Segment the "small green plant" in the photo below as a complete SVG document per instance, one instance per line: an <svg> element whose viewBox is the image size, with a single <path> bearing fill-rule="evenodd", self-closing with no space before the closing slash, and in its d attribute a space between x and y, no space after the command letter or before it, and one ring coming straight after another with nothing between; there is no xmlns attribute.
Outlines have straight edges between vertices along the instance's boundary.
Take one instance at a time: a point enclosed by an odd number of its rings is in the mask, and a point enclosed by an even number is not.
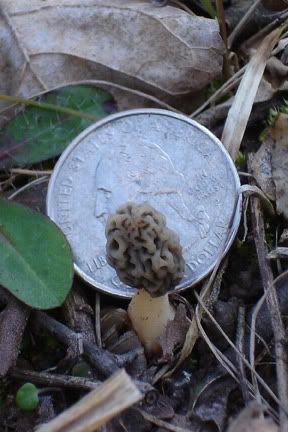
<svg viewBox="0 0 288 432"><path fill-rule="evenodd" d="M267 118L264 122L265 126L265 128L260 134L259 138L260 142L263 142L266 138L269 128L273 127L274 124L277 118L280 113L287 114L288 114L288 101L284 99L283 98L284 102L282 105L279 105L270 109Z"/></svg>
<svg viewBox="0 0 288 432"><path fill-rule="evenodd" d="M33 410L38 406L39 400L39 391L35 385L31 383L24 383L18 390L16 394L16 404L20 409L28 411Z"/></svg>
<svg viewBox="0 0 288 432"><path fill-rule="evenodd" d="M239 167L244 164L246 159L245 154L240 151L238 151L235 162L236 167Z"/></svg>

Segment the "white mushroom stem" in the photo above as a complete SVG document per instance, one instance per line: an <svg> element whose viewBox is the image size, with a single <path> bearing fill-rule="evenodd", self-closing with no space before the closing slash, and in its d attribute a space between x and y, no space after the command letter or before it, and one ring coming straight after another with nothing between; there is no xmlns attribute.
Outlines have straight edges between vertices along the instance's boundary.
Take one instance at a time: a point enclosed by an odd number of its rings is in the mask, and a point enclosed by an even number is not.
<svg viewBox="0 0 288 432"><path fill-rule="evenodd" d="M169 300L167 292L165 295L157 297L153 297L144 289L139 289L132 299L128 307L128 314L134 329L145 348L147 353L152 354L159 353L160 347L158 340L160 336L164 335L168 321L173 320L175 315L175 311Z"/></svg>

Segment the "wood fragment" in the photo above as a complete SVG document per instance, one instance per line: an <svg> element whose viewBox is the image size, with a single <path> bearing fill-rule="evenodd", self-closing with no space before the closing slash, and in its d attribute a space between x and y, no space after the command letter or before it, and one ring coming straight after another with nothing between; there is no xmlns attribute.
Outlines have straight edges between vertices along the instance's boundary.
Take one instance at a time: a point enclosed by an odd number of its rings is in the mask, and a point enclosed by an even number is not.
<svg viewBox="0 0 288 432"><path fill-rule="evenodd" d="M84 390L91 390L97 388L101 383L100 381L92 380L85 378L68 375L56 374L45 372L36 372L31 370L27 370L20 368L14 367L9 370L9 375L15 379L21 380L34 383L38 385L43 385L47 387L55 387L72 388Z"/></svg>
<svg viewBox="0 0 288 432"><path fill-rule="evenodd" d="M15 298L11 296L11 298L5 309L1 312L0 317L0 377L5 376L9 369L16 364L17 359L23 335L30 313L30 308Z"/></svg>
<svg viewBox="0 0 288 432"><path fill-rule="evenodd" d="M37 429L37 432L92 432L104 424L109 420L120 413L124 410L140 400L142 396L140 392L132 381L129 376L123 369L116 373L99 387L91 392L71 407L59 415L54 419L48 423L41 426Z"/></svg>

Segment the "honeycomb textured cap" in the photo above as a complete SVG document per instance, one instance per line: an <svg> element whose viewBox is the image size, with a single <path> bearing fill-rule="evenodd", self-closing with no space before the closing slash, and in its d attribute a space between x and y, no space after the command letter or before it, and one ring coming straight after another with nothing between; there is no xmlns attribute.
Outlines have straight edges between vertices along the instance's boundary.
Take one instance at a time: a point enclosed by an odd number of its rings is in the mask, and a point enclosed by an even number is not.
<svg viewBox="0 0 288 432"><path fill-rule="evenodd" d="M147 202L140 204L129 202L117 209L116 214L111 214L107 221L105 233L107 238L106 251L108 263L115 268L117 274L121 281L133 287L140 288L144 288L153 296L159 296L174 288L184 275L184 261L178 235L166 226L166 221L165 216L153 208Z"/></svg>

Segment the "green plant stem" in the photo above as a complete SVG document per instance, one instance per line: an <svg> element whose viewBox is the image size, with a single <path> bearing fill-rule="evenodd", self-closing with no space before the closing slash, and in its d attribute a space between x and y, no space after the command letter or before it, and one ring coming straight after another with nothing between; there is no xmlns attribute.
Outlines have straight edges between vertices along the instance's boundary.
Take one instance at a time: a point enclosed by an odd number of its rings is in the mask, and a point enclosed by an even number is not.
<svg viewBox="0 0 288 432"><path fill-rule="evenodd" d="M225 47L226 51L224 55L223 70L223 75L225 82L229 77L229 66L228 53L227 34L225 20L225 13L222 0L216 0L216 6L217 18L219 23L220 31L221 36L225 45Z"/></svg>
<svg viewBox="0 0 288 432"><path fill-rule="evenodd" d="M99 120L100 117L96 115L82 112L61 106L37 101L30 99L7 95L0 95L0 100L4 100L12 103L21 104L38 108L55 112L59 112L67 115L71 115L86 119L93 121Z"/></svg>

